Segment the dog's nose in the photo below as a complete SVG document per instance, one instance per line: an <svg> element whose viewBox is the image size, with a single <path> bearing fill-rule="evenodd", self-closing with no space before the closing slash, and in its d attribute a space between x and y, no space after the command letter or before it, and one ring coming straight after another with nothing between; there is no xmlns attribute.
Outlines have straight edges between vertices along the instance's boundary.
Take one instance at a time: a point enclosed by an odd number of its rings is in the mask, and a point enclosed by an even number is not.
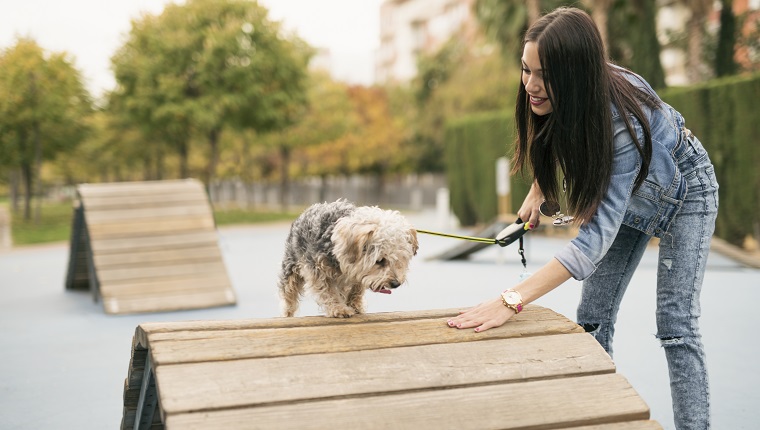
<svg viewBox="0 0 760 430"><path fill-rule="evenodd" d="M394 289L400 286L400 283L398 281L394 280L389 282L389 287L392 289Z"/></svg>

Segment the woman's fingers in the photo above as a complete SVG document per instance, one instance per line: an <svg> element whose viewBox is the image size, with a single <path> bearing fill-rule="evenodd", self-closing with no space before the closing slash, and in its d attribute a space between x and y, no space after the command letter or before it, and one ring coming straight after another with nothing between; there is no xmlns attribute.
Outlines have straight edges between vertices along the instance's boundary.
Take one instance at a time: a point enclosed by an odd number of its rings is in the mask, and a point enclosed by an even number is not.
<svg viewBox="0 0 760 430"><path fill-rule="evenodd" d="M475 331L480 332L503 325L515 312L506 307L501 303L501 299L494 299L483 303L448 320L447 323L450 327L461 329L475 328Z"/></svg>

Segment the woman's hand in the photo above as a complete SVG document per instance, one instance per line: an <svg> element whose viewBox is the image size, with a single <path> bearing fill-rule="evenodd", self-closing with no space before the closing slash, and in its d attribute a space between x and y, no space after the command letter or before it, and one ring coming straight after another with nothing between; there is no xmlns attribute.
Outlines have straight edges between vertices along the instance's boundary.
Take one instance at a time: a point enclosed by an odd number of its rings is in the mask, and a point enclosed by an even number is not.
<svg viewBox="0 0 760 430"><path fill-rule="evenodd" d="M507 322L516 313L511 309L506 307L503 303L501 297L484 302L475 307L461 313L457 316L450 319L447 323L451 327L462 329L475 327L475 332L480 332L500 326Z"/></svg>
<svg viewBox="0 0 760 430"><path fill-rule="evenodd" d="M539 208L544 199L543 193L541 191L536 182L534 182L523 203L517 213L518 217L531 225L531 228L536 228L540 223L540 213Z"/></svg>

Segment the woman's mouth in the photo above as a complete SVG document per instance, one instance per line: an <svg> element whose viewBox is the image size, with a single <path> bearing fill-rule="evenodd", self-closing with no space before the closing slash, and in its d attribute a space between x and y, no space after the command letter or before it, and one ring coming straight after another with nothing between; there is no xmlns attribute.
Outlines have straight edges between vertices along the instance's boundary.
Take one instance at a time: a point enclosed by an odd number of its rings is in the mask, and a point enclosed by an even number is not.
<svg viewBox="0 0 760 430"><path fill-rule="evenodd" d="M535 106L539 106L546 102L549 99L547 98L543 98L532 96L529 97L531 105Z"/></svg>

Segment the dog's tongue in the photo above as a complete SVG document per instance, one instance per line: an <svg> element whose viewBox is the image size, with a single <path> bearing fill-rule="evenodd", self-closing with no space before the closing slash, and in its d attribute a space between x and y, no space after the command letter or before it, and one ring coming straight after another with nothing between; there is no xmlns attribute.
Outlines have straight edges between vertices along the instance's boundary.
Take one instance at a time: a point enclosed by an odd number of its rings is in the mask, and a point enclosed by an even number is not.
<svg viewBox="0 0 760 430"><path fill-rule="evenodd" d="M387 294L391 294L392 291L389 289L382 289L375 291L378 293Z"/></svg>

